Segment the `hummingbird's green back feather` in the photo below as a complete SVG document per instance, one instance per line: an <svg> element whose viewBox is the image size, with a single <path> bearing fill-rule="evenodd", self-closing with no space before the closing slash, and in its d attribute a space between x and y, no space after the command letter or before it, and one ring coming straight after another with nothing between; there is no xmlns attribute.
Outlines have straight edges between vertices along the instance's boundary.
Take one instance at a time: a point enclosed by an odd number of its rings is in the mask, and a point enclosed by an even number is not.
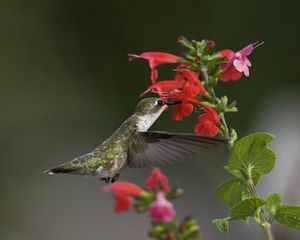
<svg viewBox="0 0 300 240"><path fill-rule="evenodd" d="M63 173L75 174L90 175L97 175L97 169L101 167L105 169L111 168L115 161L126 161L128 149L130 144L130 140L133 135L136 131L136 122L138 117L135 115L133 115L125 121L111 136L94 150L91 152L66 163L50 169L45 172L52 174Z"/></svg>

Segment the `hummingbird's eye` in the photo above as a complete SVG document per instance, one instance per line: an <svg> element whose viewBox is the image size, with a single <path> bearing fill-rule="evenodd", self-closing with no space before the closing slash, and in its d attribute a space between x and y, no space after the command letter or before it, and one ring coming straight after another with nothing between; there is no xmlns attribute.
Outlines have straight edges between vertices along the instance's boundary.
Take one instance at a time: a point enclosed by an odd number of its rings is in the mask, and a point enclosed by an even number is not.
<svg viewBox="0 0 300 240"><path fill-rule="evenodd" d="M157 104L158 106L162 106L164 103L164 101L160 99L158 101L157 99Z"/></svg>

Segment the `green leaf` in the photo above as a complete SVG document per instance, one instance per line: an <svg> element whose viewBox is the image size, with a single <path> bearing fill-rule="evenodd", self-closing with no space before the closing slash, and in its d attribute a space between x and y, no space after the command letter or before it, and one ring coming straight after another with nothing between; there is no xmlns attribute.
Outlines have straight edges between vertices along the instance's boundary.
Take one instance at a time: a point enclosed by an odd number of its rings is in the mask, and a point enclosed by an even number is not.
<svg viewBox="0 0 300 240"><path fill-rule="evenodd" d="M281 205L283 206L278 206L276 210L276 214L274 218L275 220L281 224L295 229L300 230L300 207L298 206L293 206Z"/></svg>
<svg viewBox="0 0 300 240"><path fill-rule="evenodd" d="M247 136L243 138L236 142L232 150L228 163L228 169L231 171L237 170L243 173L247 174L247 176L251 178L254 177L259 180L259 175L263 175L269 172L273 169L275 162L275 153L266 145L274 139L273 135L265 133L256 133Z"/></svg>
<svg viewBox="0 0 300 240"><path fill-rule="evenodd" d="M213 220L213 222L220 232L224 233L228 233L229 229L229 218L223 218L221 219L217 219Z"/></svg>
<svg viewBox="0 0 300 240"><path fill-rule="evenodd" d="M250 216L254 216L257 209L266 203L265 200L258 198L249 198L247 199L242 201L233 207L230 212L230 218L236 220L240 219L244 219Z"/></svg>
<svg viewBox="0 0 300 240"><path fill-rule="evenodd" d="M241 201L247 198L249 198L249 193L247 189L247 187L241 180L237 179L230 179L221 185L217 187L217 194L230 208L237 204Z"/></svg>
<svg viewBox="0 0 300 240"><path fill-rule="evenodd" d="M273 195L269 195L266 200L266 207L268 211L272 217L276 215L276 213L277 207L282 205L282 197L280 195L276 194L271 194Z"/></svg>

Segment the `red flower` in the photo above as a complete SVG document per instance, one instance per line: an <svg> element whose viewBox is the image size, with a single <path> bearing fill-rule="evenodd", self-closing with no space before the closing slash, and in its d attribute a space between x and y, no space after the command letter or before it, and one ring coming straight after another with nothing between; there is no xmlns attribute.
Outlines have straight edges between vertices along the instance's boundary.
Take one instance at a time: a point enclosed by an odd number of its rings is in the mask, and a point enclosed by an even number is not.
<svg viewBox="0 0 300 240"><path fill-rule="evenodd" d="M153 92L159 94L160 98L165 99L172 99L177 100L183 102L180 104L172 106L175 110L173 114L173 120L180 121L184 117L190 116L194 108L193 104L199 104L200 102L199 95L207 94L206 90L199 79L199 74L190 70L181 67L177 71L177 73L174 80L169 80L161 81L154 83L145 91L140 95L143 95L148 92Z"/></svg>
<svg viewBox="0 0 300 240"><path fill-rule="evenodd" d="M164 175L159 168L154 168L152 171L151 175L150 177L146 179L146 185L149 190L155 191L155 192L159 190L159 185L165 193L169 191L169 182L167 176Z"/></svg>
<svg viewBox="0 0 300 240"><path fill-rule="evenodd" d="M179 70L179 72L176 77L176 79L178 79L182 78L186 80L185 89L183 89L183 92L186 92L184 93L190 96L188 97L194 97L198 95L199 94L206 94L207 92L206 90L199 79L199 73L194 72L190 70L184 68L184 69ZM181 74L179 73L182 72Z"/></svg>
<svg viewBox="0 0 300 240"><path fill-rule="evenodd" d="M215 136L218 134L220 126L221 126L221 122L220 118L218 114L213 108L207 107L203 107L203 109L205 113L200 115L199 114L198 121L199 121L195 126L195 132L200 135Z"/></svg>
<svg viewBox="0 0 300 240"><path fill-rule="evenodd" d="M207 92L203 86L201 82L198 77L198 73L193 72L187 69L181 69L177 74L175 79L180 80L180 79L184 79L186 81L182 89L179 93L168 96L177 100L181 101L182 103L178 105L174 105L173 107L175 110L173 114L173 120L177 121L181 121L183 117L189 117L192 113L194 108L193 104L198 104L200 103L200 99L198 97L199 94L206 94Z"/></svg>
<svg viewBox="0 0 300 240"><path fill-rule="evenodd" d="M163 64L173 63L177 63L180 61L180 57L168 53L160 52L145 52L140 55L130 54L128 54L129 58L129 61L131 61L137 58L141 58L145 59L149 61L149 65L151 69L151 78L153 84L156 80L158 76L158 73L156 67Z"/></svg>
<svg viewBox="0 0 300 240"><path fill-rule="evenodd" d="M137 196L141 195L142 191L142 189L138 186L134 184L126 182L120 182L120 181L109 185L109 186L102 187L101 190L103 192L113 192L116 203L115 206L115 213L119 213L123 211L129 211L130 208L132 204L132 200L131 196Z"/></svg>
<svg viewBox="0 0 300 240"><path fill-rule="evenodd" d="M184 118L182 117L189 117L193 111L194 107L191 103L180 103L182 104L174 105L173 108L174 110L172 118L176 121L180 121Z"/></svg>
<svg viewBox="0 0 300 240"><path fill-rule="evenodd" d="M160 81L153 84L145 91L141 94L141 96L149 92L151 92L158 93L161 98L167 98L170 94L178 92L180 92L184 85L185 81L183 80L166 80L164 81Z"/></svg>

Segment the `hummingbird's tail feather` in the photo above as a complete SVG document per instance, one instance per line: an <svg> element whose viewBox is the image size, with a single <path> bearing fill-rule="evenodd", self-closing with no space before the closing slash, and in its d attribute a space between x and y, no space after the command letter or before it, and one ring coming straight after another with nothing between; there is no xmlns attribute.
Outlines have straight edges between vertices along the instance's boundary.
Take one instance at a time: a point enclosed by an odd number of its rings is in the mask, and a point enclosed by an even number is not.
<svg viewBox="0 0 300 240"><path fill-rule="evenodd" d="M81 174L78 172L82 172L82 168L81 170L80 167L73 166L72 164L62 164L64 165L60 165L56 167L49 169L43 172L51 175L53 175L62 173L67 174L65 173L72 174Z"/></svg>
<svg viewBox="0 0 300 240"><path fill-rule="evenodd" d="M89 176L97 174L97 168L93 167L91 167L88 163L89 160L93 159L93 154L89 153L75 159L71 161L57 166L49 169L43 172L51 175L60 174L64 174L83 175L87 175Z"/></svg>

